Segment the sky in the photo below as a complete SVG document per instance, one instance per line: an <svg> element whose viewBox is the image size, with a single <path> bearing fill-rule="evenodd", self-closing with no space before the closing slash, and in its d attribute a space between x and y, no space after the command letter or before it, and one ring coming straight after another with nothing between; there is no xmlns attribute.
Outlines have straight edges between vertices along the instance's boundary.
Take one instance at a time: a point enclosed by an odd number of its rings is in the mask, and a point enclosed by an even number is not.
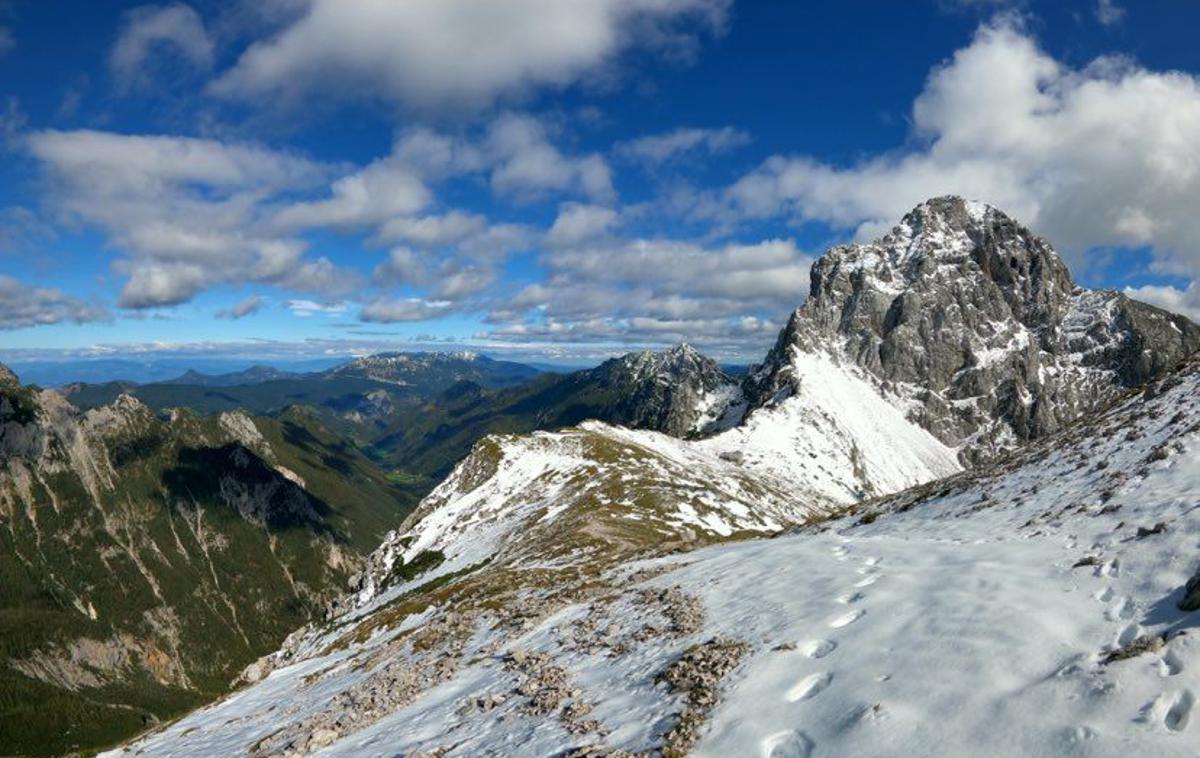
<svg viewBox="0 0 1200 758"><path fill-rule="evenodd" d="M1200 3L1174 0L778 2L771 0L201 0L148 5L107 0L0 0L0 360L127 355L241 356L249 359L312 358L397 349L472 349L526 360L570 362L685 341L730 362L758 359L808 292L809 266L831 244L876 238L926 198L953 193L997 205L1049 239L1085 286L1108 287L1200 320L1200 49Z"/></svg>

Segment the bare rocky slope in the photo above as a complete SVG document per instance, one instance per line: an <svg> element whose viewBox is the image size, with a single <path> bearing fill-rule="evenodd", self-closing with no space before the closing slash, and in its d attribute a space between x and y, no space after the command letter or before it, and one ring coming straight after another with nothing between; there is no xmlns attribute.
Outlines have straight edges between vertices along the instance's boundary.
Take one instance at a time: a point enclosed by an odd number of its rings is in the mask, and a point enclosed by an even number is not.
<svg viewBox="0 0 1200 758"><path fill-rule="evenodd" d="M750 409L736 426L693 442L594 422L563 431L487 438L371 557L326 621L297 630L280 650L245 670L246 689L130 746L135 754L327 754L736 755L887 754L1122 755L1136 749L1186 756L1200 657L1185 633L1196 621L1177 608L1194 567L1200 473L1200 374L1192 358L1200 332L1190 322L1116 295L1078 289L1050 247L995 209L946 197L923 204L877 244L836 248L814 266L813 292L742 390Z"/></svg>

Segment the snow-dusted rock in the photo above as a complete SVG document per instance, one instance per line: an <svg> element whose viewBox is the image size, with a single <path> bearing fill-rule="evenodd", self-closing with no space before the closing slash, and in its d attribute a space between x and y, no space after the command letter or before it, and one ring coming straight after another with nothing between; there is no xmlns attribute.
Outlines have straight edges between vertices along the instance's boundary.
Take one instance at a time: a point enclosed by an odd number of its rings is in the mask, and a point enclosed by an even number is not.
<svg viewBox="0 0 1200 758"><path fill-rule="evenodd" d="M795 311L766 360L754 370L746 386L751 409L776 404L797 391L804 372L796 367L816 355L859 368L891 403L945 444L961 450L964 463L986 460L1030 439L1058 430L1083 414L1106 407L1125 388L1145 383L1200 348L1200 328L1183 317L1134 301L1117 292L1087 290L1074 285L1068 269L1050 245L998 209L954 196L930 200L911 211L890 233L873 243L834 247L814 264L809 299Z"/></svg>

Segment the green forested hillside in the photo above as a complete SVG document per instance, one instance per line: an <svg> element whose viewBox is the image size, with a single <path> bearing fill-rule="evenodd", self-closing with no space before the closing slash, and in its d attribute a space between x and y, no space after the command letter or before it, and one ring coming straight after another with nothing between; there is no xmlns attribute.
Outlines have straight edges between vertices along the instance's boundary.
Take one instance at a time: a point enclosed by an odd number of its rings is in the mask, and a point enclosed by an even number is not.
<svg viewBox="0 0 1200 758"><path fill-rule="evenodd" d="M246 665L275 648L290 631L321 614L328 599L343 589L365 553L410 510L415 499L394 484L353 445L337 442L312 414L291 412L256 421L241 412L202 417L187 410L163 416L128 396L83 413L54 393L41 393L0 378L0 754L52 755L101 747L222 693Z"/></svg>

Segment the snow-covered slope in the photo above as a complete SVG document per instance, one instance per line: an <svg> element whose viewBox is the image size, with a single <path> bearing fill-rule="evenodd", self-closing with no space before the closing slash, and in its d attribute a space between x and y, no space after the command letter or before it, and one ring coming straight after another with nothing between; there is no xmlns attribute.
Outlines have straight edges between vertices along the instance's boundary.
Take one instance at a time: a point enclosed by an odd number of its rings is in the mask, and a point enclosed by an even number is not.
<svg viewBox="0 0 1200 758"><path fill-rule="evenodd" d="M414 563L423 555L437 553L443 562L421 578L423 582L485 562L518 566L548 562L603 567L618 557L699 545L740 534L771 534L829 511L828 501L819 492L792 488L747 470L740 462L658 432L631 430L590 421L570 430L488 438L481 443L374 554L355 599L359 605L375 597L397 566Z"/></svg>
<svg viewBox="0 0 1200 758"><path fill-rule="evenodd" d="M881 394L863 371L825 352L809 353L796 350L787 369L790 391L780 402L759 408L739 426L699 443L701 449L734 458L752 470L793 487L813 490L831 502L850 503L874 495L889 493L961 471L956 450L944 444L923 428L906 418L903 408Z"/></svg>
<svg viewBox="0 0 1200 758"><path fill-rule="evenodd" d="M643 750L666 746L711 756L865 755L1195 755L1195 699L1200 690L1200 616L1176 609L1182 586L1196 568L1200 523L1200 367L1195 363L1102 415L1071 426L1011 459L864 505L856 514L771 540L744 541L584 574L542 565L491 577L486 601L474 607L466 600L481 589L478 573L393 599L333 628L265 680L132 746L140 754L181 755L300 751L332 755L408 754L448 747L449 755L566 753L581 748Z"/></svg>

